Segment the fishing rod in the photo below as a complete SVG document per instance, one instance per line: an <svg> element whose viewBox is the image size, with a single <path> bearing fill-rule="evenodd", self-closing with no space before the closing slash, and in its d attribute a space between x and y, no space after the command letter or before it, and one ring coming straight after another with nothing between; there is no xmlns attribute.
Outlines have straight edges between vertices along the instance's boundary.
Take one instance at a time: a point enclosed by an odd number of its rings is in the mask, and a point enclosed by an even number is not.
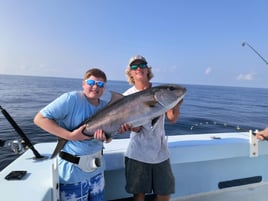
<svg viewBox="0 0 268 201"><path fill-rule="evenodd" d="M5 109L0 105L0 109L2 113L9 122L11 124L18 134L22 139L25 145L31 149L35 156L35 159L40 159L45 157L41 155L40 155L38 151L35 149L33 145L29 139L24 133L15 121Z"/></svg>
<svg viewBox="0 0 268 201"><path fill-rule="evenodd" d="M247 45L250 49L254 51L264 62L268 65L268 64L267 60L264 59L259 52L248 43L247 42L243 42L242 45L243 47Z"/></svg>

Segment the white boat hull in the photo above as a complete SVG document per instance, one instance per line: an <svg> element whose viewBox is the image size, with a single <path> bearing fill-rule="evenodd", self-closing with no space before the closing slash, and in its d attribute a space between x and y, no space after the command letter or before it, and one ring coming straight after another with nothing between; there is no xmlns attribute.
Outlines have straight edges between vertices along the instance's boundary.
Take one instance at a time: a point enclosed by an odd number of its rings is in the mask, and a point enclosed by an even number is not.
<svg viewBox="0 0 268 201"><path fill-rule="evenodd" d="M257 201L263 201L266 196L263 192L268 192L268 142L259 142L251 139L249 133L244 133L229 133L197 135L187 135L169 136L168 138L172 168L176 179L176 192L172 196L172 200L202 201L209 200L249 200L247 194L257 193L252 200ZM56 171L52 169L56 159L32 160L33 155L30 149L3 170L0 174L1 200L16 201L32 200L39 201L50 201L58 199L59 195L56 189L58 180ZM105 190L105 196L106 200L114 200L133 196L125 192L124 155L129 139L114 139L111 143L105 144L104 157L106 164L105 179L106 183ZM57 143L41 143L34 145L40 154L49 157ZM21 180L6 181L5 177L9 172L15 170L27 170L27 175Z"/></svg>

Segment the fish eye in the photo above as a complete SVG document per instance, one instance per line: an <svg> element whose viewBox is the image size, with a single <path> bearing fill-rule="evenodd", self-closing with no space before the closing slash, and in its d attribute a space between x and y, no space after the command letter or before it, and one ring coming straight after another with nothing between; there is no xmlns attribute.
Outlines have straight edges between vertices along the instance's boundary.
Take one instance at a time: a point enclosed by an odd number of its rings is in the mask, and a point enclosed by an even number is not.
<svg viewBox="0 0 268 201"><path fill-rule="evenodd" d="M171 86L169 88L170 92L171 91L175 90L175 87Z"/></svg>

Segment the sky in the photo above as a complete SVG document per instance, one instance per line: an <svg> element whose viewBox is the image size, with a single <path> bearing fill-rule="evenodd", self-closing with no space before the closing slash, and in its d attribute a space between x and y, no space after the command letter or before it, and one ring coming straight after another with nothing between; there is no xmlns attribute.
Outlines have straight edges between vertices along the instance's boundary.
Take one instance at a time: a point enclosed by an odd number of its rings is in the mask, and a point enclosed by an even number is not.
<svg viewBox="0 0 268 201"><path fill-rule="evenodd" d="M131 0L0 0L0 74L64 77L73 78L83 78L85 71L93 67L98 67L105 71L109 80L119 80L126 81L125 70L131 57L139 54L145 57L152 68L154 75L152 82L185 84L268 88L268 65L253 50L254 48L267 62L268 58L268 0ZM247 42L245 46L241 46L243 42Z"/></svg>

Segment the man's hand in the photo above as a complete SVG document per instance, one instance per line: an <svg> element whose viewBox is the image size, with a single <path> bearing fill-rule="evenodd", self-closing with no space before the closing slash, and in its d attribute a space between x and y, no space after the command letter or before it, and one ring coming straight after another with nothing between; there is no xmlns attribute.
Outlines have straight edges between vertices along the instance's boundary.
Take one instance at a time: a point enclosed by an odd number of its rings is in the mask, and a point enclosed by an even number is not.
<svg viewBox="0 0 268 201"><path fill-rule="evenodd" d="M256 135L257 139L264 140L268 140L268 127L263 130L256 133Z"/></svg>
<svg viewBox="0 0 268 201"><path fill-rule="evenodd" d="M142 126L134 127L131 126L133 125L126 124L126 123L122 125L121 126L119 130L120 133L123 133L129 131L140 132L140 131L142 128Z"/></svg>

